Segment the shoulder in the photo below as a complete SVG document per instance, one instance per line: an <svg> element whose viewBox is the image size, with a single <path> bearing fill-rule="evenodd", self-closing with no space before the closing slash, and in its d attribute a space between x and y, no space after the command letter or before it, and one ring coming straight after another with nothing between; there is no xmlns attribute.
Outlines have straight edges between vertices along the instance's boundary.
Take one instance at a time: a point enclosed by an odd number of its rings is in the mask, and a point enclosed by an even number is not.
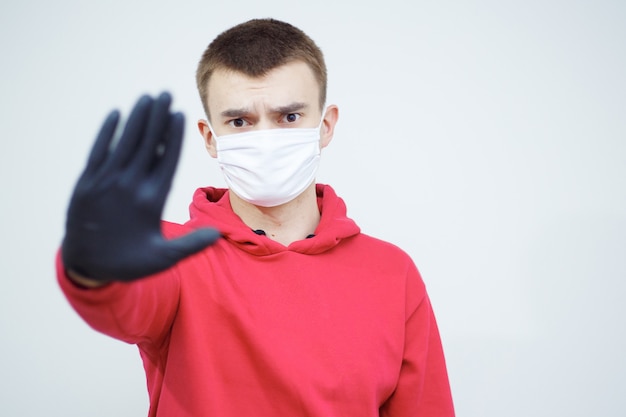
<svg viewBox="0 0 626 417"><path fill-rule="evenodd" d="M342 256L351 259L375 269L379 271L383 271L389 274L405 276L412 275L421 280L416 266L410 255L405 251L396 245L387 241L382 240L363 233L360 233L342 242Z"/></svg>
<svg viewBox="0 0 626 417"><path fill-rule="evenodd" d="M416 283L418 287L423 287L423 283L421 275L412 257L404 250L398 246L392 243L360 232L353 240L353 249L357 257L364 263L376 266L377 269L382 270L391 275L398 275Z"/></svg>
<svg viewBox="0 0 626 417"><path fill-rule="evenodd" d="M399 261L413 263L413 261L408 253L396 245L390 242L362 233L360 233L352 239L355 249L361 250L376 256L384 257L392 261Z"/></svg>

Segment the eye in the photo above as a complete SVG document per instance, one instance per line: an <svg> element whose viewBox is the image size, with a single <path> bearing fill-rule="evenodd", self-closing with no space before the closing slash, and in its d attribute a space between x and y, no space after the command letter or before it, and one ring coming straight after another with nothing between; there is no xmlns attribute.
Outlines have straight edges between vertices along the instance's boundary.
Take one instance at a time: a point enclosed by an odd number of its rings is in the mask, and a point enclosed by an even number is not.
<svg viewBox="0 0 626 417"><path fill-rule="evenodd" d="M239 128L247 126L247 122L244 119L240 118L236 118L238 119L234 119L227 122L230 127Z"/></svg>
<svg viewBox="0 0 626 417"><path fill-rule="evenodd" d="M290 113L288 114L287 114L283 117L283 121L286 123L293 123L297 121L301 116L299 113Z"/></svg>

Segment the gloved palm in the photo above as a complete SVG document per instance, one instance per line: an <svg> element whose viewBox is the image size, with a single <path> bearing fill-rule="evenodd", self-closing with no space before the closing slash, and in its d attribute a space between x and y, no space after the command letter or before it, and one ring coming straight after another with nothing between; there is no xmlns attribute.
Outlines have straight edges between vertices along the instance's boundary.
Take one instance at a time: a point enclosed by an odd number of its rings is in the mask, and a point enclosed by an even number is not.
<svg viewBox="0 0 626 417"><path fill-rule="evenodd" d="M213 229L201 229L176 239L168 240L163 237L161 231L161 215L177 164L182 144L184 118L181 113L170 113L171 96L165 92L156 99L145 96L138 101L127 122L118 143L113 147L113 141L120 116L118 112L112 112L104 122L93 147L86 167L76 185L69 205L66 226L66 233L62 246L62 258L66 268L88 278L103 281L131 281L166 269L184 258L201 250L219 238L219 233Z"/></svg>

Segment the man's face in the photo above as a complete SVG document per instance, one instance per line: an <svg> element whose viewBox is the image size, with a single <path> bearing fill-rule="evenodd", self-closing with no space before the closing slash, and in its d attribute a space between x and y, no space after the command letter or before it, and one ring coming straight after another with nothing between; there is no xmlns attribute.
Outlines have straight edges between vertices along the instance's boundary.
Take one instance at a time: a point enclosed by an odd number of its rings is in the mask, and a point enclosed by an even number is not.
<svg viewBox="0 0 626 417"><path fill-rule="evenodd" d="M265 76L257 78L251 78L241 73L218 69L211 76L208 87L208 105L212 125L217 135L236 133L252 129L264 129L290 127L315 127L319 122L321 117L319 99L319 86L309 66L301 61L295 61L274 69Z"/></svg>
<svg viewBox="0 0 626 417"><path fill-rule="evenodd" d="M208 86L208 105L213 131L219 136L244 132L251 130L286 128L309 128L318 126L322 117L319 100L319 85L312 71L305 62L295 61L273 69L266 76L254 78L238 72L219 69L212 74ZM320 146L325 147L330 140L337 115L336 106L329 106L324 121ZM215 158L216 152L212 135L205 121L200 120L198 126L205 139L208 151Z"/></svg>

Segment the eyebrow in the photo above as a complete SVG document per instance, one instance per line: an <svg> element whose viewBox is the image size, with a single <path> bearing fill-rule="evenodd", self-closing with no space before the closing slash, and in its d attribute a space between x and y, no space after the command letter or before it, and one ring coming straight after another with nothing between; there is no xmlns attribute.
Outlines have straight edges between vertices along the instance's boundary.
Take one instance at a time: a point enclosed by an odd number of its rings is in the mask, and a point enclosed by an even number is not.
<svg viewBox="0 0 626 417"><path fill-rule="evenodd" d="M286 114L293 113L298 111L303 110L309 107L309 105L303 102L295 102L284 106L279 106L269 110L273 113ZM238 108L236 109L229 109L225 110L220 113L221 116L227 118L238 118L246 116L250 114L251 112L249 108Z"/></svg>
<svg viewBox="0 0 626 417"><path fill-rule="evenodd" d="M249 114L250 113L249 109L245 108L242 108L238 109L228 109L221 112L220 114L222 117L231 118L237 118L245 116Z"/></svg>
<svg viewBox="0 0 626 417"><path fill-rule="evenodd" d="M277 113L284 114L293 113L307 108L308 104L301 102L295 102L284 106L280 106L272 109L272 112Z"/></svg>

